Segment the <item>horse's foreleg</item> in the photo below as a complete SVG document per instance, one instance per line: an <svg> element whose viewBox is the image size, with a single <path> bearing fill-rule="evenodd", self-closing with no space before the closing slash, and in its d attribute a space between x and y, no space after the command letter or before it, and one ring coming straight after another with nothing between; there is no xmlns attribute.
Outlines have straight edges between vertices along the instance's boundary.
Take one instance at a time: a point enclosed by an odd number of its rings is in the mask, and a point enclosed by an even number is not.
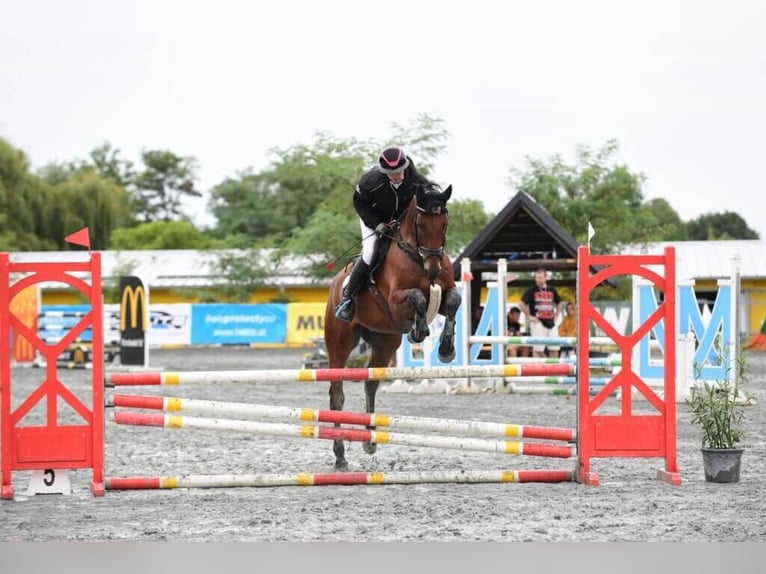
<svg viewBox="0 0 766 574"><path fill-rule="evenodd" d="M330 409L334 410L343 411L345 399L343 388L343 381L338 382L331 382L329 391L330 399ZM333 443L333 451L336 457L335 468L338 470L345 470L348 465L345 456L345 447L342 440L336 439ZM340 423L335 423L334 427L340 427Z"/></svg>
<svg viewBox="0 0 766 574"><path fill-rule="evenodd" d="M425 295L419 289L411 289L407 291L407 300L414 309L414 322L408 338L411 343L421 343L429 334L429 330L426 316L427 302Z"/></svg>
<svg viewBox="0 0 766 574"><path fill-rule="evenodd" d="M380 382L378 381L365 381L365 408L367 413L375 413L375 398ZM365 442L363 444L363 448L366 453L371 455L375 453L377 445L375 443ZM375 426L368 426L368 430L374 430Z"/></svg>
<svg viewBox="0 0 766 574"><path fill-rule="evenodd" d="M445 294L444 307L444 314L446 318L440 339L438 354L440 362L448 363L454 360L456 354L455 343L455 337L456 315L462 299L456 289L451 289Z"/></svg>

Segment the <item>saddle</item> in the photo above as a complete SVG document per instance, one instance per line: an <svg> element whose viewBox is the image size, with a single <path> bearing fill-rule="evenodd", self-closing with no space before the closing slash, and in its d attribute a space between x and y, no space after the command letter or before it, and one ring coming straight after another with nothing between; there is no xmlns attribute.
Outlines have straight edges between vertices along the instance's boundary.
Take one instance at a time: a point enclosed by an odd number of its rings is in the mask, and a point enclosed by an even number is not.
<svg viewBox="0 0 766 574"><path fill-rule="evenodd" d="M392 234L388 234L380 237L376 244L376 251L371 262L365 284L365 288L371 284L375 283L374 279L374 275L377 270L383 263L393 240Z"/></svg>
<svg viewBox="0 0 766 574"><path fill-rule="evenodd" d="M369 266L367 274L364 281L360 287L359 292L368 289L370 286L375 284L374 275L377 270L383 263L393 240L392 233L381 237L377 240L375 252ZM356 254L349 263L349 269L361 258L361 254Z"/></svg>

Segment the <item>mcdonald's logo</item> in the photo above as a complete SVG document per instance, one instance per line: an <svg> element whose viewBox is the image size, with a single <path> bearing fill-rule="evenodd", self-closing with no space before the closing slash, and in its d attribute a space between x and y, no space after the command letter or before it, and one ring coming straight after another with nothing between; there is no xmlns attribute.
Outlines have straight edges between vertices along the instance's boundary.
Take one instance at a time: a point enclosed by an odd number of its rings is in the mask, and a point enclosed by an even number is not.
<svg viewBox="0 0 766 574"><path fill-rule="evenodd" d="M146 336L149 328L148 293L139 277L133 276L121 276L120 281L121 302L120 311L120 360L122 365L145 365L147 361L147 346Z"/></svg>
<svg viewBox="0 0 766 574"><path fill-rule="evenodd" d="M126 331L128 328L132 330L139 329L144 332L148 329L148 307L143 285L131 285L127 284L122 288L120 315L120 331ZM131 322L128 325L128 314Z"/></svg>

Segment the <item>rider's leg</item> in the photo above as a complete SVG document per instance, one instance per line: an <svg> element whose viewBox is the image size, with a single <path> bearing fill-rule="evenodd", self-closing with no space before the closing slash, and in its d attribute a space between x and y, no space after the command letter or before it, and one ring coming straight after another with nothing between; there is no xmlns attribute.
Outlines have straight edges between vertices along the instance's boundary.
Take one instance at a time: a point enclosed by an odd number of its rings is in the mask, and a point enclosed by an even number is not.
<svg viewBox="0 0 766 574"><path fill-rule="evenodd" d="M342 299L337 308L335 314L337 318L349 322L353 319L354 311L354 303L353 298L365 280L373 256L375 251L376 237L374 231L366 227L363 222L360 223L362 234L362 253L360 259L357 260L347 283L343 290Z"/></svg>

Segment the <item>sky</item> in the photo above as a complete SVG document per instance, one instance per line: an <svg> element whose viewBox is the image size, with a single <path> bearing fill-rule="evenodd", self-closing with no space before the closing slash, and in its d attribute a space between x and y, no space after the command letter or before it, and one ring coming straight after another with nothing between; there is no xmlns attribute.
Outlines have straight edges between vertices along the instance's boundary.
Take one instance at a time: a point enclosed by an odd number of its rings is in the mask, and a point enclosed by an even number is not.
<svg viewBox="0 0 766 574"><path fill-rule="evenodd" d="M735 211L766 241L766 185L763 178L766 126L766 3L757 0L620 2L584 0L444 2L440 1L282 0L278 2L164 0L24 0L0 0L0 136L26 153L34 169L51 162L83 159L103 141L120 150L123 158L138 162L142 149L165 149L198 159L198 188L204 191L246 169L263 170L274 159L269 150L310 143L317 132L364 140L387 140L393 123L407 124L423 113L440 119L450 135L431 175L440 183L453 185L453 198L478 199L494 214L516 193L506 182L512 168L525 168L528 158L547 159L557 154L572 164L578 144L597 149L612 138L620 142L616 161L645 176L644 198L665 198L685 221L707 213ZM187 206L197 224L211 224L203 200Z"/></svg>

